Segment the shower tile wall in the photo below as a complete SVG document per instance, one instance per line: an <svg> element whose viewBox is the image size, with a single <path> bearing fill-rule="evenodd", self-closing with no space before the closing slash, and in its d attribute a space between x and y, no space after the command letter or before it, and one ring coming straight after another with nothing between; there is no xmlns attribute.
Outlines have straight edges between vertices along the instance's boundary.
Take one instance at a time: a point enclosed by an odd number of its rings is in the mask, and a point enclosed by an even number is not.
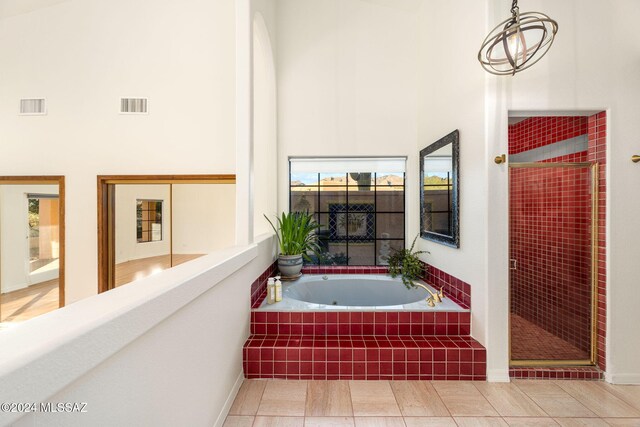
<svg viewBox="0 0 640 427"><path fill-rule="evenodd" d="M572 344L582 350L576 358L588 358L590 345L590 315L591 311L590 272L591 257L590 244L590 222L591 216L590 179L589 169L545 169L510 169L511 184L510 245L511 258L517 260L516 269L511 271L511 312Z"/></svg>
<svg viewBox="0 0 640 427"><path fill-rule="evenodd" d="M588 133L588 117L559 117L534 117L526 119L518 123L509 126L509 154L513 155L584 135Z"/></svg>
<svg viewBox="0 0 640 427"><path fill-rule="evenodd" d="M590 256L589 248L590 228L583 225L590 220L589 194L582 189L576 193L578 180L584 179L585 170L548 170L512 169L512 197L526 213L529 225L520 229L511 229L512 246L521 269L514 271L516 275L530 276L521 279L522 283L512 290L512 311L533 323L588 351L589 335L585 327L576 328L575 324L589 318L590 303L588 290L589 278L582 277L589 272ZM605 112L591 117L534 117L509 126L509 154L514 155L588 134L588 150L542 160L546 162L573 162L596 161L600 164L599 255L600 264L598 277L599 291L602 295L599 311L600 317L598 328L598 366L604 370L604 342L605 320L604 291L605 280L604 227L605 172L606 120ZM562 222L554 223L545 220L544 216L554 208L561 199L566 206L567 199L576 213L571 219L565 215ZM551 236L561 237L562 251L542 250L541 243ZM523 268L527 261L537 264L537 269L549 270L536 278ZM525 189L528 197L524 197L524 184L517 181L526 174L527 185L535 187ZM568 301L566 305L558 306L559 300ZM555 182L554 187L549 187L548 179ZM537 208L544 208L536 214L531 210ZM554 277L549 277L550 271L556 272ZM549 283L554 283L554 287L549 289ZM518 241L524 242L518 247Z"/></svg>

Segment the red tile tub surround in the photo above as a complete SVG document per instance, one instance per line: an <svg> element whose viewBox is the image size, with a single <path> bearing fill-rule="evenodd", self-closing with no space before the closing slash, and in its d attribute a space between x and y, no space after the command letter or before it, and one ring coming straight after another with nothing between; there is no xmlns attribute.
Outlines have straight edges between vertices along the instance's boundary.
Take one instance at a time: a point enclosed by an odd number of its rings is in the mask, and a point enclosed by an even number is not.
<svg viewBox="0 0 640 427"><path fill-rule="evenodd" d="M305 266L302 270L302 274L388 274L388 267L382 266Z"/></svg>
<svg viewBox="0 0 640 427"><path fill-rule="evenodd" d="M510 126L508 131L509 137L509 154L515 154L544 146L579 136L587 134L587 117L574 117L557 116L553 117L532 117Z"/></svg>
<svg viewBox="0 0 640 427"><path fill-rule="evenodd" d="M251 285L250 292L250 299L251 307L255 308L259 307L266 296L266 290L267 278L275 276L277 269L277 262L273 262Z"/></svg>
<svg viewBox="0 0 640 427"><path fill-rule="evenodd" d="M322 380L486 380L486 353L484 348L472 338L459 336L437 337L389 337L383 336L367 337L357 336L334 338L324 337L253 335L246 343L244 349L244 371L247 378L311 379Z"/></svg>
<svg viewBox="0 0 640 427"><path fill-rule="evenodd" d="M373 312L270 312L251 310L251 334L243 349L243 368L247 378L375 380L385 379L398 380L486 380L486 349L470 336L471 312ZM470 289L469 285L437 269L425 267L425 278L429 278L428 282L444 289L446 295L466 308L470 306ZM388 267L336 266L306 266L302 272L306 274L388 274ZM252 295L261 294L262 298L252 299L254 309L264 300L264 284L268 276L275 274L268 270L252 285Z"/></svg>
<svg viewBox="0 0 640 427"><path fill-rule="evenodd" d="M536 368L528 367L516 368L510 368L509 373L510 377L514 379L548 379L552 380L556 379L579 380L591 380L598 381L603 379L603 372L595 367L554 368L544 367Z"/></svg>
<svg viewBox="0 0 640 427"><path fill-rule="evenodd" d="M251 334L264 335L294 336L301 335L313 337L390 336L446 336L469 335L471 318L470 312L322 312L277 312L251 311Z"/></svg>
<svg viewBox="0 0 640 427"><path fill-rule="evenodd" d="M423 280L437 289L443 288L446 297L450 298L464 309L471 309L471 286L467 283L431 265L424 264L424 271Z"/></svg>

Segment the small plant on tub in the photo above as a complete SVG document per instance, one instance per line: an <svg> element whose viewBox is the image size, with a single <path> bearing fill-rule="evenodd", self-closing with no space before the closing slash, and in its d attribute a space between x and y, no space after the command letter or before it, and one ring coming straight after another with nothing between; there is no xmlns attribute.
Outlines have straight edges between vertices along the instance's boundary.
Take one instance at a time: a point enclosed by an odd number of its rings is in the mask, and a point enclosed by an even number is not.
<svg viewBox="0 0 640 427"><path fill-rule="evenodd" d="M416 288L420 287L427 291L428 295L426 299L427 304L431 307L435 307L436 303L440 303L444 297L443 288L438 291L433 291L425 285L414 282L422 277L423 267L418 255L430 252L426 251L413 251L418 236L413 240L411 247L408 249L394 250L394 252L389 258L388 262L390 275L395 278L397 275L401 275L402 281L408 289Z"/></svg>
<svg viewBox="0 0 640 427"><path fill-rule="evenodd" d="M414 288L417 286L414 281L419 279L422 277L423 269L423 265L418 255L430 252L426 251L419 251L413 252L414 247L418 236L415 237L412 244L409 249L404 248L399 250L397 249L393 249L393 253L389 256L388 262L390 275L395 278L400 274L402 281L408 289Z"/></svg>

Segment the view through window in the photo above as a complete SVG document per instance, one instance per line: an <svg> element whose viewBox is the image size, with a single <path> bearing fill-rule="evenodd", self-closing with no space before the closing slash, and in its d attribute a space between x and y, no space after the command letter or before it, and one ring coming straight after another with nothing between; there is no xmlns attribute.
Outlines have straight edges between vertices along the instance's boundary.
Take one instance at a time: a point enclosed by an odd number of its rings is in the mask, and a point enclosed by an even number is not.
<svg viewBox="0 0 640 427"><path fill-rule="evenodd" d="M137 225L136 229L137 235L137 240L139 243L161 241L162 239L162 214L163 200L137 200L136 207L136 211Z"/></svg>
<svg viewBox="0 0 640 427"><path fill-rule="evenodd" d="M370 161L363 159L337 159L333 163L329 158L316 162L291 160L290 189L290 211L310 212L321 226L318 232L320 246L322 251L314 260L320 265L387 265L389 256L393 249L400 249L405 247L405 184L404 159L374 159ZM356 168L367 172L348 172ZM314 167L318 171L311 172Z"/></svg>

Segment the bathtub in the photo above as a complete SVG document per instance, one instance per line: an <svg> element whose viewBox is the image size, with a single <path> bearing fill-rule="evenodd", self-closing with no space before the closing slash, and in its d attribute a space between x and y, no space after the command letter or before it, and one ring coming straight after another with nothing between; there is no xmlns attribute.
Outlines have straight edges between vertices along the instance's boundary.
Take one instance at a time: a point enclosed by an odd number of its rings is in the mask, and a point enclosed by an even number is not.
<svg viewBox="0 0 640 427"><path fill-rule="evenodd" d="M427 291L421 288L407 289L403 283L400 277L393 278L389 275L353 274L330 274L326 275L305 275L294 282L283 282L283 301L270 305L265 300L257 310L262 311L381 311L467 311L448 298L444 298L442 303L437 303L435 307L429 307L425 300L429 295ZM435 292L435 288L424 282L419 282Z"/></svg>

